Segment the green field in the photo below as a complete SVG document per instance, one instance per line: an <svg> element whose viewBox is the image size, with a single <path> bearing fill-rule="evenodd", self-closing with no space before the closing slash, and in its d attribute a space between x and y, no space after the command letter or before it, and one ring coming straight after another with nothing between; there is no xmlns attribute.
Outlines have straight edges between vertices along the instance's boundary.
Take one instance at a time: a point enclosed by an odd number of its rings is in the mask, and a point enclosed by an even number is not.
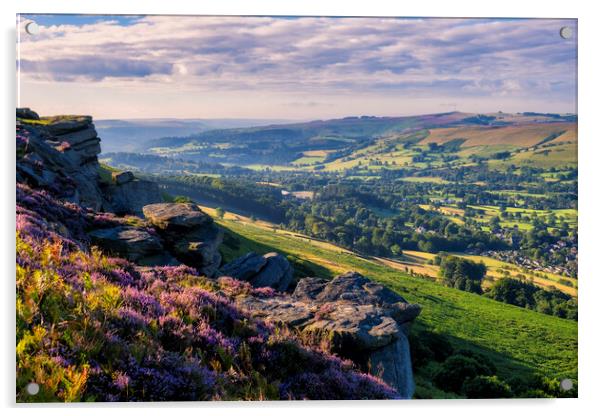
<svg viewBox="0 0 602 416"><path fill-rule="evenodd" d="M434 331L446 335L454 346L470 349L487 355L498 366L499 374L504 377L521 376L538 373L555 378L562 377L577 378L577 323L494 301L481 296L445 287L432 281L411 276L372 260L365 259L331 245L314 242L300 236L295 238L290 234L249 223L227 219L217 221L230 232L222 251L226 262L251 250L261 253L277 250L288 256L294 264L299 276L316 276L330 278L344 271L355 270L376 281L381 282L402 295L409 301L423 305L423 311L413 327L413 331ZM420 389L432 389L422 376L417 373L417 382Z"/></svg>

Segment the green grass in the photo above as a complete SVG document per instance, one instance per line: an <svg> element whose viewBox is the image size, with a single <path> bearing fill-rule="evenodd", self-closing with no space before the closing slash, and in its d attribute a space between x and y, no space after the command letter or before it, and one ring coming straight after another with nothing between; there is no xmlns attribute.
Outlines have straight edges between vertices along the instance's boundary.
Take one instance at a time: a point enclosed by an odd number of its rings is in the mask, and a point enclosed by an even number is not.
<svg viewBox="0 0 602 416"><path fill-rule="evenodd" d="M25 124L40 125L48 125L52 122L50 120L46 119L34 120L36 119L28 119L17 117L17 121L18 121Z"/></svg>
<svg viewBox="0 0 602 416"><path fill-rule="evenodd" d="M400 179L401 180L406 182L423 183L431 183L442 184L446 184L450 183L450 182L444 179L437 177L405 177Z"/></svg>
<svg viewBox="0 0 602 416"><path fill-rule="evenodd" d="M240 242L236 248L224 246L223 255L227 261L252 250L257 252L278 251L288 256L298 269L303 269L300 275L330 278L346 270L355 270L374 280L384 284L402 295L409 301L423 305L423 310L412 330L420 331L424 330L435 331L445 334L455 347L472 349L488 356L496 364L501 377L524 376L536 372L553 378L564 377L577 378L577 323L497 302L481 296L448 288L431 281L410 276L391 268L332 247L328 248L301 238L295 238L249 224L227 220L218 221Z"/></svg>
<svg viewBox="0 0 602 416"><path fill-rule="evenodd" d="M106 183L112 183L112 172L117 172L120 170L103 163L100 163L100 165L98 169L98 172L100 177L100 181Z"/></svg>

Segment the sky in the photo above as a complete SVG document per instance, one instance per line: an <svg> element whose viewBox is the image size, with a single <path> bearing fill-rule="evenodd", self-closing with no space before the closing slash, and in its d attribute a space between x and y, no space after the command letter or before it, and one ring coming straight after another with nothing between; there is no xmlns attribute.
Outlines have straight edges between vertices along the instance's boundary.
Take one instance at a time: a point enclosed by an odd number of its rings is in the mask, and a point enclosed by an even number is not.
<svg viewBox="0 0 602 416"><path fill-rule="evenodd" d="M468 19L281 17L21 15L17 21L18 106L31 108L43 115L66 114L91 114L97 119L116 118L217 118L324 119L357 115L394 116L461 111L480 113L500 111L576 113L577 20L529 19ZM24 25L33 20L41 27L37 35L28 35ZM565 26L572 28L572 39L563 39L558 31Z"/></svg>

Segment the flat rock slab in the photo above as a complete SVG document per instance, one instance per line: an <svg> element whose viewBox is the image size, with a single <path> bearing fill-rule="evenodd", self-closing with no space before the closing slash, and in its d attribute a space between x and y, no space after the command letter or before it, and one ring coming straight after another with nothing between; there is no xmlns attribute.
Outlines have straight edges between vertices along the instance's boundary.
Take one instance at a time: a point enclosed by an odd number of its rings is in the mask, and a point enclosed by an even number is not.
<svg viewBox="0 0 602 416"><path fill-rule="evenodd" d="M157 255L163 251L163 247L159 239L143 229L127 226L119 226L111 228L93 230L89 235L93 243L107 252L125 257L130 261L137 262L145 258Z"/></svg>
<svg viewBox="0 0 602 416"><path fill-rule="evenodd" d="M41 119L50 122L45 127L48 132L52 135L61 135L85 129L92 124L92 117L88 116L60 116L56 117L45 117Z"/></svg>
<svg viewBox="0 0 602 416"><path fill-rule="evenodd" d="M186 229L192 229L204 226L212 223L213 221L211 217L199 209L195 204L189 203L157 203L155 204L147 205L143 207L143 214L154 226L162 230L169 231L176 231Z"/></svg>

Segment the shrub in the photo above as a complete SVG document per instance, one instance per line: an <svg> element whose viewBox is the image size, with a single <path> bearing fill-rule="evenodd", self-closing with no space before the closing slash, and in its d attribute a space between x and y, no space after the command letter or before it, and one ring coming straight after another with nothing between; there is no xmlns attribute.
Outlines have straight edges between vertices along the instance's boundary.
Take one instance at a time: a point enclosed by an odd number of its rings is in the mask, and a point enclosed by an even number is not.
<svg viewBox="0 0 602 416"><path fill-rule="evenodd" d="M435 332L419 331L413 331L410 333L409 340L412 360L414 368L417 368L431 361L443 362L448 357L453 354L453 348L452 346L444 335Z"/></svg>
<svg viewBox="0 0 602 416"><path fill-rule="evenodd" d="M502 398L509 398L513 396L510 387L505 382L501 381L495 376L477 376L464 382L462 389L463 394L470 399Z"/></svg>
<svg viewBox="0 0 602 416"><path fill-rule="evenodd" d="M436 386L443 390L457 393L461 393L465 381L469 380L481 375L492 375L492 370L474 358L459 354L454 354L446 359L435 374L434 379Z"/></svg>

